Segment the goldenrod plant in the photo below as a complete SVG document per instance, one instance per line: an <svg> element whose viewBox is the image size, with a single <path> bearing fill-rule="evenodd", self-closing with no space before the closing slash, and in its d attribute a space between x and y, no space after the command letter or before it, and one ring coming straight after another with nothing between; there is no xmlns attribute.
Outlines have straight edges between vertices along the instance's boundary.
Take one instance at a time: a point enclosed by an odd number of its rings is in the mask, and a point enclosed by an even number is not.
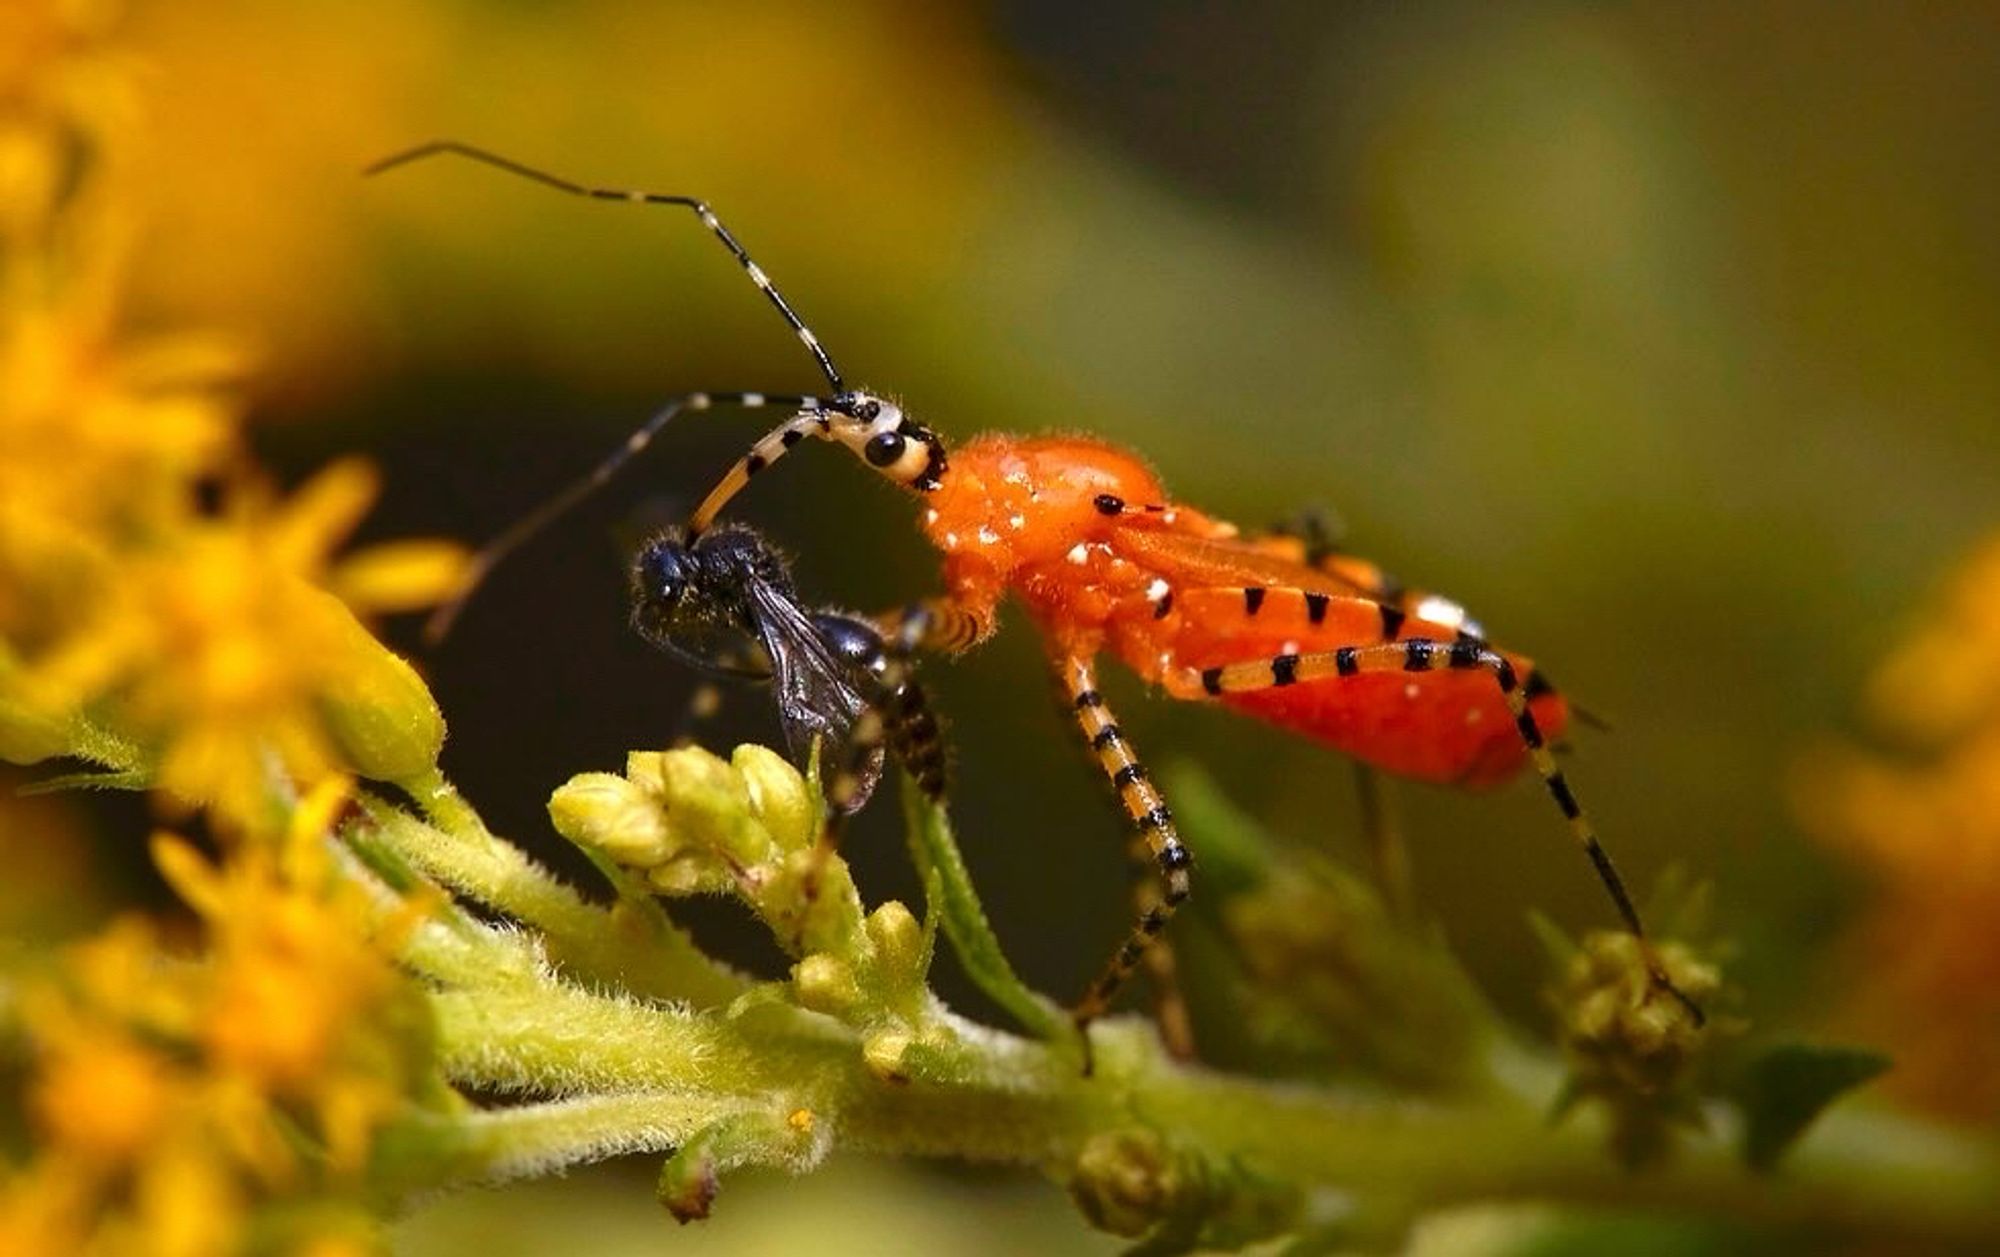
<svg viewBox="0 0 2000 1257"><path fill-rule="evenodd" d="M437 768L446 721L419 673L373 634L374 617L437 604L462 586L467 556L453 543L412 539L343 552L377 489L370 466L341 460L281 494L239 433L249 354L236 336L131 330L121 288L141 236L129 193L140 84L96 5L25 6L0 21L6 111L0 119L0 759L30 768L33 791L144 791L156 821L146 847L167 901L135 902L65 943L23 928L0 949L0 1254L357 1254L385 1251L388 1223L455 1189L539 1177L615 1156L655 1157L663 1230L729 1209L728 1176L751 1166L802 1174L852 1152L1030 1168L1061 1184L1086 1222L1154 1254L1283 1240L1292 1252L1390 1248L1477 1218L1497 1251L1595 1221L1666 1217L1721 1243L2000 1248L2000 1147L1850 1094L1889 1066L1886 1055L1765 1034L1737 996L1699 884L1667 887L1652 906L1661 965L1708 1018L1663 995L1628 934L1565 935L1546 923L1548 1033L1527 1033L1501 1016L1407 896L1268 831L1193 769L1172 782L1204 879L1176 937L1196 1001L1206 1064L1174 1059L1144 1015L1106 1018L1083 1043L1062 1005L1021 981L985 914L945 812L905 790L901 815L921 901L874 900L824 841L818 778L764 747L648 749L550 785L550 826L596 868L595 889L559 877L491 828ZM1991 935L1992 666L1966 684L1972 639L1920 636L1886 666L1881 715L1930 759L1894 763L1841 751L1812 768L1815 828L1905 873L1864 949L1877 978L1856 982L1852 1032L1918 1063L1892 1084L1931 1107L1991 1113L1991 1094L1955 1084L1965 1053L1991 1047L1992 985L1939 970L1945 956L1976 971ZM0 907L60 909L87 884L31 798L0 798L8 886ZM696 895L734 900L784 957L762 977L697 943L680 918ZM996 1026L954 1012L931 976L946 951L998 1011ZM1970 567L1950 620L1991 625L1994 561ZM1879 944L1923 928L1922 966ZM1970 829L1988 862L1960 877Z"/></svg>

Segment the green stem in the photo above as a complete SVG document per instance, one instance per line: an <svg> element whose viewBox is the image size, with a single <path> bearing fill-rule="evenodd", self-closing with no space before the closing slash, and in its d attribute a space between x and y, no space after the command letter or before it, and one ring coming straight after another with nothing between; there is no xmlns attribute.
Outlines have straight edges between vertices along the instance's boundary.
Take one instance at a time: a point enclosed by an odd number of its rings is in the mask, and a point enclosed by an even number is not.
<svg viewBox="0 0 2000 1257"><path fill-rule="evenodd" d="M685 1000L702 1007L723 1007L750 987L744 978L705 955L652 901L621 900L608 908L592 904L509 842L497 838L450 784L434 771L404 786L422 805L433 823L427 824L389 807L371 808L381 841L420 871L453 890L537 929L548 941L554 959L586 980L610 983L649 997Z"/></svg>
<svg viewBox="0 0 2000 1257"><path fill-rule="evenodd" d="M1452 1204L1511 1201L1680 1212L1890 1244L1915 1240L2000 1250L2000 1163L1989 1148L1883 1115L1851 1110L1828 1116L1776 1177L1749 1173L1722 1137L1688 1138L1672 1162L1642 1175L1622 1169L1605 1153L1603 1131L1584 1119L1551 1128L1535 1100L1497 1088L1433 1103L1224 1076L1171 1061L1145 1022L1115 1019L1095 1027L1096 1074L1082 1076L1071 1044L1029 1040L973 1024L930 1004L912 1017L896 1069L871 1068L869 1047L904 1029L854 1028L786 1001L776 987L704 1012L642 996L721 997L749 989L678 939L663 962L654 947L605 933L615 914L594 907L493 837L441 780L422 794L438 827L380 815L384 842L418 868L543 930L591 961L572 972L619 979L605 995L558 977L521 936L466 920L426 924L406 943L405 960L445 989L431 991L439 1064L459 1084L563 1099L461 1115L427 1115L400 1123L383 1142L376 1182L392 1196L541 1171L621 1153L697 1146L672 1182L680 1209L704 1210L714 1167L748 1158L802 1165L830 1147L1036 1166L1087 1180L1086 1155L1140 1135L1197 1168L1196 1180L1272 1185L1301 1195L1329 1191L1351 1195L1383 1226ZM948 930L996 998L1031 1026L1048 1011L1013 975L986 925L942 818L913 807L919 853ZM655 990L633 987L630 974L674 975Z"/></svg>
<svg viewBox="0 0 2000 1257"><path fill-rule="evenodd" d="M1698 1212L1787 1228L1834 1225L1846 1234L2000 1244L2000 1167L1981 1150L1882 1115L1834 1114L1780 1178L1750 1175L1720 1140L1692 1141L1674 1163L1644 1175L1611 1163L1589 1122L1551 1128L1536 1108L1488 1096L1467 1105L1439 1106L1231 1078L1171 1062L1144 1026L1127 1020L1098 1027L1098 1074L1084 1079L1066 1051L947 1017L958 1045L949 1081L886 1082L866 1069L854 1037L823 1018L784 1008L762 1009L754 1027L572 991L435 996L445 1060L453 1075L489 1086L627 1091L516 1121L536 1134L513 1151L503 1146L510 1123L490 1118L490 1152L460 1167L466 1177L483 1178L514 1164L548 1167L620 1152L675 1148L698 1118L794 1103L809 1105L846 1149L1061 1167L1093 1136L1151 1126L1215 1165L1242 1164L1280 1182L1350 1191L1372 1200L1420 1202L1423 1209L1476 1201L1530 1201ZM681 1112L687 1121L663 1121L662 1111Z"/></svg>

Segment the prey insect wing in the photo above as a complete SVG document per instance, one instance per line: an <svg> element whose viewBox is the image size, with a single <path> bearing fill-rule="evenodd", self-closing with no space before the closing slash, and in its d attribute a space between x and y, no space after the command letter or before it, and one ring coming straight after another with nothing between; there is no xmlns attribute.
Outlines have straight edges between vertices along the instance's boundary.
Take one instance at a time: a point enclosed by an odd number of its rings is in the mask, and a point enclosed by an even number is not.
<svg viewBox="0 0 2000 1257"><path fill-rule="evenodd" d="M769 675L786 743L795 759L805 760L817 739L824 757L847 751L857 722L872 703L858 684L868 662L836 653L826 616L809 614L788 590L754 580L744 591L751 627L771 665ZM879 779L885 757L882 747L874 748L858 768L859 792L850 805L854 811L865 805Z"/></svg>
<svg viewBox="0 0 2000 1257"><path fill-rule="evenodd" d="M875 627L859 617L803 605L783 557L752 529L730 526L692 537L679 528L661 531L641 546L631 564L634 627L644 639L702 674L771 686L786 744L796 761L805 762L816 744L838 790L840 811L859 810L880 778L885 751L902 729L871 715L909 681L891 676L885 643Z"/></svg>

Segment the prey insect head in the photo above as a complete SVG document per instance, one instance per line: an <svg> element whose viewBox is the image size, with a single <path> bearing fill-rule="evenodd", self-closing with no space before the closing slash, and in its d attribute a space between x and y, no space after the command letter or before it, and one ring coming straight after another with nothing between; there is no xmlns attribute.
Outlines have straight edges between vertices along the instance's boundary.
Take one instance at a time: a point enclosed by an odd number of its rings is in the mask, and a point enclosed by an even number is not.
<svg viewBox="0 0 2000 1257"><path fill-rule="evenodd" d="M693 538L675 528L655 535L640 548L631 565L632 622L636 633L657 647L684 655L684 640L739 628L751 622L750 602L756 587L789 599L792 595L791 579L782 559L753 533L740 528L725 528Z"/></svg>

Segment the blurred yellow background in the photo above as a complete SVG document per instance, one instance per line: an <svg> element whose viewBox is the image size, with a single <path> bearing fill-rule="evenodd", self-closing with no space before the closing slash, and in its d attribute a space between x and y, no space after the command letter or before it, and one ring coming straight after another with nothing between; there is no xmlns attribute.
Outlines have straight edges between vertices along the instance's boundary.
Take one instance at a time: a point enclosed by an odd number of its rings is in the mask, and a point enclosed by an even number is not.
<svg viewBox="0 0 2000 1257"><path fill-rule="evenodd" d="M1865 677L1944 573L2000 515L1999 13L1991 6L1712 6L1180 4L641 3L164 0L130 5L124 53L141 61L152 132L136 299L143 320L225 327L258 347L256 444L297 477L338 450L373 454L389 475L378 531L484 538L603 455L658 401L691 388L814 389L813 367L725 254L684 214L575 202L479 168L439 163L364 182L367 161L419 140L451 135L579 179L709 198L858 384L891 393L950 438L990 428L1088 430L1146 451L1179 497L1252 526L1322 503L1348 521L1352 545L1414 582L1451 593L1616 729L1578 732L1571 776L1640 893L1669 862L1715 882L1751 1018L1813 1025L1844 996L1826 945L1867 896L1859 874L1799 836L1785 803L1791 764L1849 721ZM541 804L556 782L674 734L688 679L625 632L619 535L637 517L688 505L760 426L712 414L672 428L641 467L506 568L427 668L454 729L445 765L499 829L554 858ZM1001 935L1030 981L1061 994L1079 987L1126 924L1126 876L1113 809L1044 697L1035 641L1018 622L994 647L929 672L953 731L960 833ZM1529 906L1578 929L1610 921L1599 891L1531 782L1488 796L1403 788L1420 898L1508 1011L1538 1026ZM935 574L902 502L842 461L808 455L758 483L741 508L795 550L809 594L866 610L930 589ZM1326 752L1222 713L1149 699L1127 684L1111 691L1134 742L1155 760L1200 759L1241 803L1289 833L1359 850L1349 772ZM858 834L864 888L876 896L916 892L885 814ZM775 735L756 697L739 700L720 740Z"/></svg>

